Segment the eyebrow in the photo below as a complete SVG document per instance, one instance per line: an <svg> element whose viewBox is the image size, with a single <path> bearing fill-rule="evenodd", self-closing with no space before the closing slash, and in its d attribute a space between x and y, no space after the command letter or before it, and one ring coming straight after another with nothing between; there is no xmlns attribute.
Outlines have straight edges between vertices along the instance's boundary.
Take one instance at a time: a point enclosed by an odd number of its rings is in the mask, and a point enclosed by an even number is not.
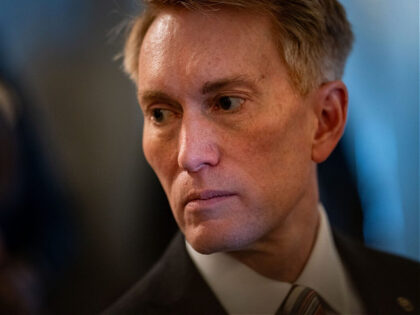
<svg viewBox="0 0 420 315"><path fill-rule="evenodd" d="M242 86L247 88L253 91L254 93L258 93L258 90L255 83L255 80L251 80L244 76L234 76L236 77L225 78L218 80L210 82L206 82L201 89L201 92L204 96L204 94L208 94L216 92L222 89L237 87L238 86Z"/></svg>
<svg viewBox="0 0 420 315"><path fill-rule="evenodd" d="M214 81L209 81L204 83L200 91L204 95L214 93L220 90L230 88L241 86L250 89L253 93L259 94L254 80L249 79L244 76L236 76L234 77L225 78ZM156 102L156 101L175 104L180 105L170 95L164 92L157 90L150 90L143 93L138 93L138 96L140 104L145 103Z"/></svg>
<svg viewBox="0 0 420 315"><path fill-rule="evenodd" d="M140 105L143 103L148 103L157 101L167 103L177 103L172 97L165 93L160 91L150 90L151 91L146 91L143 93L138 93L138 96Z"/></svg>

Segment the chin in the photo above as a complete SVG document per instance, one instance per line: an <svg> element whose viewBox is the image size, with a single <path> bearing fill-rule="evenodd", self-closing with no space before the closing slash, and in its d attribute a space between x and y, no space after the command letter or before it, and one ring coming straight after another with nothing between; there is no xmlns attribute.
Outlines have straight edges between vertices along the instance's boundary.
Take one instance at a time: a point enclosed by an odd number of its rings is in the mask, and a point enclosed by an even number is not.
<svg viewBox="0 0 420 315"><path fill-rule="evenodd" d="M193 228L187 229L184 234L189 244L198 252L202 254L210 254L218 252L223 252L236 251L250 247L256 240L251 231L237 231L234 229L225 229L218 227L216 228L208 226L199 226Z"/></svg>

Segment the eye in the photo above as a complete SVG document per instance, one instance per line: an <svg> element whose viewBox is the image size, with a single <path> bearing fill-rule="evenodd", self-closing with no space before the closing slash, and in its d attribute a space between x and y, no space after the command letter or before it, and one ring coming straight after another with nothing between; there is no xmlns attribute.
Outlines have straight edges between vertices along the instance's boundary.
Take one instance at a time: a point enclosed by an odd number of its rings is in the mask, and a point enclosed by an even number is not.
<svg viewBox="0 0 420 315"><path fill-rule="evenodd" d="M166 109L158 108L153 108L151 112L151 120L155 122L156 123L161 124L163 123L174 115L175 114L171 111Z"/></svg>
<svg viewBox="0 0 420 315"><path fill-rule="evenodd" d="M234 111L239 109L244 102L244 99L237 97L224 96L217 99L216 104L217 109L220 109L224 111Z"/></svg>

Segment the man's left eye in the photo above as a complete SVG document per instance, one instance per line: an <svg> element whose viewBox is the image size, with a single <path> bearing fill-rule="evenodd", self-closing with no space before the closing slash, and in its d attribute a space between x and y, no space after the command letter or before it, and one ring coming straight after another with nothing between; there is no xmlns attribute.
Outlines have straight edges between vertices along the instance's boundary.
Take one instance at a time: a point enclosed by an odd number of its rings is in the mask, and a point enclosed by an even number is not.
<svg viewBox="0 0 420 315"><path fill-rule="evenodd" d="M237 97L224 96L217 99L216 103L216 107L224 111L234 111L239 109L244 102L244 99Z"/></svg>

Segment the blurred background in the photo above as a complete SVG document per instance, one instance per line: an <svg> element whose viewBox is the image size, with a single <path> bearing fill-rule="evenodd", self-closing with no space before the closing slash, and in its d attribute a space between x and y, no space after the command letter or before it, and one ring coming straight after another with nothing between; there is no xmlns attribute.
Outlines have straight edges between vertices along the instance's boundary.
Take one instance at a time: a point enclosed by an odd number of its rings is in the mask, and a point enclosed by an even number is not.
<svg viewBox="0 0 420 315"><path fill-rule="evenodd" d="M91 314L103 310L143 274L158 256L176 229L164 196L141 151L141 135L142 117L136 101L134 86L122 72L119 61L113 61L123 45L123 36L115 36L125 20L140 11L140 2L132 0L23 0L19 1L1 0L0 10L0 296L11 293L2 285L9 283L15 290L9 301L23 295L27 303L21 311L38 309L47 314ZM420 261L419 225L419 2L415 0L342 0L357 37L344 79L350 91L350 117L344 139L335 153L320 169L321 196L336 227L376 248ZM18 283L9 277L18 274ZM13 303L2 307L13 309Z"/></svg>

